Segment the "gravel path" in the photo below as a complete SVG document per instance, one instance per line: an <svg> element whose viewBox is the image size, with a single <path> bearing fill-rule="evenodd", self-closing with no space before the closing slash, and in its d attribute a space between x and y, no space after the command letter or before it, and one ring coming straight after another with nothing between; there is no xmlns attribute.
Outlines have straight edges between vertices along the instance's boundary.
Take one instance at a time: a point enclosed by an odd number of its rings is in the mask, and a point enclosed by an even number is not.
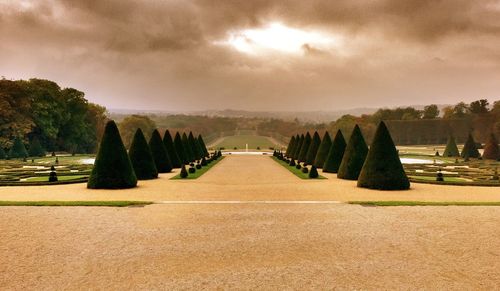
<svg viewBox="0 0 500 291"><path fill-rule="evenodd" d="M334 288L359 289L500 289L500 207L399 207L383 208L338 204L334 205L153 205L142 208L44 207L7 207L0 209L0 287L5 290L99 289L104 290L143 289L328 289Z"/></svg>

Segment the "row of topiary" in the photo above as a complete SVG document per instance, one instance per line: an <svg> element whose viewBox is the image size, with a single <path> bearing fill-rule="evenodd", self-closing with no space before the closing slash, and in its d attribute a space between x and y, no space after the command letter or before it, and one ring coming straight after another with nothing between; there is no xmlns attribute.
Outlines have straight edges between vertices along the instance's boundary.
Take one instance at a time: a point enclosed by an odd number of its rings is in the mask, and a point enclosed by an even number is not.
<svg viewBox="0 0 500 291"><path fill-rule="evenodd" d="M185 165L190 164L192 171L218 157L217 153L211 156L208 151L200 134L196 139L192 133L176 133L174 140L167 129L162 140L158 130L154 130L148 143L141 129L137 129L130 147L128 155L117 127L114 121L109 121L106 125L95 161L87 186L94 189L100 188L111 189L131 188L137 186L137 180L157 179L159 173L166 173L171 172L173 168L182 168L186 173Z"/></svg>
<svg viewBox="0 0 500 291"><path fill-rule="evenodd" d="M483 153L482 157L479 152L477 144L470 133L465 143L461 153L459 151L453 136L449 137L445 150L442 155L445 157L461 157L465 159L474 158L478 158L494 160L500 160L500 151L497 138L492 132L485 144ZM440 155L437 151L435 155Z"/></svg>
<svg viewBox="0 0 500 291"><path fill-rule="evenodd" d="M369 150L359 127L355 126L348 142L346 143L341 131L337 131L336 136L332 142L328 132L327 131L321 141L319 134L315 132L312 139L309 133L292 137L285 153L286 157L290 158L290 164L295 164L295 159L299 163L304 163L304 165L312 165L312 168L322 168L323 172L336 173L338 178L358 181L358 187L385 190L402 190L409 189L410 183L406 175L398 155L396 148L388 130L384 122L380 122L375 134L371 147Z"/></svg>

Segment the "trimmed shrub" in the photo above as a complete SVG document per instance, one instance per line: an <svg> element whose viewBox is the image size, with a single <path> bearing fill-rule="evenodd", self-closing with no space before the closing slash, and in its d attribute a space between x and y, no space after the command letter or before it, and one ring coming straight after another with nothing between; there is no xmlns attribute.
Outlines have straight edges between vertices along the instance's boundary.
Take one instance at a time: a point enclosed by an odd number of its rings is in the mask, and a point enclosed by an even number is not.
<svg viewBox="0 0 500 291"><path fill-rule="evenodd" d="M368 150L366 143L360 129L357 124L354 128L348 143L339 168L337 176L338 178L352 180L357 180L364 163Z"/></svg>
<svg viewBox="0 0 500 291"><path fill-rule="evenodd" d="M318 168L323 168L323 164L324 165L332 144L331 138L328 132L325 132L325 133L322 140L316 155L313 165L317 167Z"/></svg>
<svg viewBox="0 0 500 291"><path fill-rule="evenodd" d="M443 154L444 157L459 157L460 155L458 148L456 144L455 139L454 137L450 135L448 139L447 144L445 150Z"/></svg>
<svg viewBox="0 0 500 291"><path fill-rule="evenodd" d="M181 136L179 132L177 132L174 139L174 144L176 152L182 164L186 164L189 163L188 157L186 152L184 148L184 144L182 141L182 140Z"/></svg>
<svg viewBox="0 0 500 291"><path fill-rule="evenodd" d="M304 140L301 146L297 160L298 160L301 162L305 162L306 156L310 145L312 140L310 135L309 132L307 132L304 138Z"/></svg>
<svg viewBox="0 0 500 291"><path fill-rule="evenodd" d="M183 164L181 168L180 175L181 178L185 178L188 177L188 171L186 169L185 165Z"/></svg>
<svg viewBox="0 0 500 291"><path fill-rule="evenodd" d="M295 142L295 136L292 136L287 147L285 154L288 157L290 157L291 153L293 150L293 149Z"/></svg>
<svg viewBox="0 0 500 291"><path fill-rule="evenodd" d="M185 150L188 162L191 162L195 160L195 157L193 152L193 148L192 148L187 135L185 134L187 133L183 133L182 136L182 142L184 149Z"/></svg>
<svg viewBox="0 0 500 291"><path fill-rule="evenodd" d="M198 138L194 137L194 142L197 149L198 155L198 160L201 160L205 155L204 150L201 145Z"/></svg>
<svg viewBox="0 0 500 291"><path fill-rule="evenodd" d="M190 167L189 169L189 173L191 173L191 174L196 172L196 171L195 167Z"/></svg>
<svg viewBox="0 0 500 291"><path fill-rule="evenodd" d="M380 122L376 131L371 145L359 176L357 184L358 187L383 190L404 190L409 189L410 183L401 163L400 159L393 141L387 128L384 122Z"/></svg>
<svg viewBox="0 0 500 291"><path fill-rule="evenodd" d="M149 145L158 173L167 173L172 171L172 165L166 149L164 145L160 135L157 129L155 129L152 134L149 143Z"/></svg>
<svg viewBox="0 0 500 291"><path fill-rule="evenodd" d="M193 132L189 132L188 138L188 142L193 154L193 160L200 160L203 155L200 151L199 147L197 144L197 142L192 133Z"/></svg>
<svg viewBox="0 0 500 291"><path fill-rule="evenodd" d="M114 121L111 120L106 124L104 132L95 161L94 165L87 184L87 188L96 189L118 189L131 188L137 186L137 179L132 164L124 146L117 127Z"/></svg>
<svg viewBox="0 0 500 291"><path fill-rule="evenodd" d="M301 163L297 163L295 167L297 168L295 169L300 169L303 167L299 164Z"/></svg>
<svg viewBox="0 0 500 291"><path fill-rule="evenodd" d="M493 133L491 133L485 145L483 155L483 159L487 159L496 160L500 159L500 151L498 143L498 141Z"/></svg>
<svg viewBox="0 0 500 291"><path fill-rule="evenodd" d="M292 157L293 159L297 160L300 152L300 150L304 141L304 136L303 134L299 136L297 134L296 140L298 140L298 141L294 149L294 151Z"/></svg>
<svg viewBox="0 0 500 291"><path fill-rule="evenodd" d="M461 156L463 158L479 158L480 156L477 146L471 134L469 132L468 138L466 142L462 151Z"/></svg>
<svg viewBox="0 0 500 291"><path fill-rule="evenodd" d="M42 147L38 139L36 137L32 139L30 144L29 147L29 156L34 157L44 157L46 154L45 150Z"/></svg>
<svg viewBox="0 0 500 291"><path fill-rule="evenodd" d="M329 152L326 158L325 162L323 166L323 172L332 173L337 173L340 167L344 154L346 146L346 143L341 130L338 130L329 150Z"/></svg>
<svg viewBox="0 0 500 291"><path fill-rule="evenodd" d="M293 166L291 167L296 166L295 160L291 159L289 163L289 166Z"/></svg>
<svg viewBox="0 0 500 291"><path fill-rule="evenodd" d="M9 152L9 158L24 158L28 156L28 154L24 145L22 141L19 137L16 137L14 140L13 144Z"/></svg>
<svg viewBox="0 0 500 291"><path fill-rule="evenodd" d="M318 170L317 172L317 167L313 165L311 168L311 169L309 173L309 178L314 179L319 177Z"/></svg>
<svg viewBox="0 0 500 291"><path fill-rule="evenodd" d="M307 167L304 167L301 169L302 173L308 173L309 171Z"/></svg>
<svg viewBox="0 0 500 291"><path fill-rule="evenodd" d="M139 127L135 132L128 154L130 159L135 173L138 180L143 180L154 179L158 177L158 172L150 148L142 131Z"/></svg>
<svg viewBox="0 0 500 291"><path fill-rule="evenodd" d="M196 164L195 168L197 169L201 169L202 167L202 165L200 164Z"/></svg>
<svg viewBox="0 0 500 291"><path fill-rule="evenodd" d="M318 133L316 132L314 132L311 142L305 157L305 160L307 164L313 164L319 148L321 143L321 139Z"/></svg>
<svg viewBox="0 0 500 291"><path fill-rule="evenodd" d="M166 149L171 162L173 168L180 168L182 163L180 158L179 157L175 148L173 140L169 130L166 130L163 137L163 142Z"/></svg>
<svg viewBox="0 0 500 291"><path fill-rule="evenodd" d="M435 156L439 157L440 156L439 151L436 151L435 154Z"/></svg>
<svg viewBox="0 0 500 291"><path fill-rule="evenodd" d="M201 133L200 135L199 133L198 138L199 143L203 150L204 156L205 157L209 157L209 153L205 143L203 139Z"/></svg>
<svg viewBox="0 0 500 291"><path fill-rule="evenodd" d="M55 167L53 166L51 166L51 172L50 170L48 181L51 182L57 182L58 180L57 174L55 170Z"/></svg>

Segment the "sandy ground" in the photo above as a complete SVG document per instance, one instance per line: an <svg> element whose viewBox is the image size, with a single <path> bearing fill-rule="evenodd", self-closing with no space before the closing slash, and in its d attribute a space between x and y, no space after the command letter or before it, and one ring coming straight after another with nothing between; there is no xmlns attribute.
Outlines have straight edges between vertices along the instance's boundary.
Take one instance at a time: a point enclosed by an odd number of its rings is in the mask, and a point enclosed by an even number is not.
<svg viewBox="0 0 500 291"><path fill-rule="evenodd" d="M153 290L164 289L333 289L440 289L471 290L500 288L500 207L399 207L383 208L341 204L331 205L318 204L286 205L162 205L158 204L142 208L50 207L5 207L0 209L0 285L3 290L93 289L108 290L141 289Z"/></svg>
<svg viewBox="0 0 500 291"><path fill-rule="evenodd" d="M168 180L178 172L162 174L160 179L139 182L139 187L125 190L87 190L85 184L78 184L51 186L0 187L0 200L143 200L154 201L187 200L332 200L339 201L362 200L411 200L434 201L500 201L500 187L447 186L412 183L412 189L408 191L381 191L357 188L356 182L337 179L334 174L323 174L329 179L317 180L301 180L267 156L235 156L227 157L198 179L194 180Z"/></svg>

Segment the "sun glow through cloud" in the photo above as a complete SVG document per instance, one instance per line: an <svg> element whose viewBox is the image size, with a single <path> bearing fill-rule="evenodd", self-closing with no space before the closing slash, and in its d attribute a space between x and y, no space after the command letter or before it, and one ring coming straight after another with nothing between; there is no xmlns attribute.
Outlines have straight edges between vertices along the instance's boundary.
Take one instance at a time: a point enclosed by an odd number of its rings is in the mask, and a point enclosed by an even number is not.
<svg viewBox="0 0 500 291"><path fill-rule="evenodd" d="M241 52L249 54L258 54L273 51L292 54L299 54L303 52L305 46L321 50L327 50L340 45L340 39L338 37L315 31L308 31L289 27L277 22L275 22L263 28L253 29L248 29L230 32L228 39L220 43L226 44Z"/></svg>

